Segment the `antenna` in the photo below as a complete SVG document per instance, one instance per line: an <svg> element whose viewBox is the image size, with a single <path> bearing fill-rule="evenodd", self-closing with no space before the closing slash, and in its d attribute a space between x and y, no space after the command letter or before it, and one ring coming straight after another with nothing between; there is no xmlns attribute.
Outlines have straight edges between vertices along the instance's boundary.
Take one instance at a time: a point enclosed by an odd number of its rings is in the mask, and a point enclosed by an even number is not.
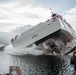
<svg viewBox="0 0 76 75"><path fill-rule="evenodd" d="M53 12L51 8L50 9L53 16Z"/></svg>
<svg viewBox="0 0 76 75"><path fill-rule="evenodd" d="M52 17L56 16L57 14L53 12L51 8L50 8L52 15Z"/></svg>

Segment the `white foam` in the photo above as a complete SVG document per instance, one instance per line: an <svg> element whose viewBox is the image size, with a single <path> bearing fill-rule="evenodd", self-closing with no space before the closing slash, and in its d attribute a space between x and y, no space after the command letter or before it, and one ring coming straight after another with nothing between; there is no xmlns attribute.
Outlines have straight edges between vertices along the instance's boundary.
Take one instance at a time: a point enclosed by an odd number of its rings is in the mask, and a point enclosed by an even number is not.
<svg viewBox="0 0 76 75"><path fill-rule="evenodd" d="M25 50L15 50L11 44L7 46L6 46L4 50L6 50L4 52L9 54L16 55L24 55L28 54L35 55L42 55L44 52L42 50L38 50L34 44L33 46L29 48L30 47L23 49Z"/></svg>

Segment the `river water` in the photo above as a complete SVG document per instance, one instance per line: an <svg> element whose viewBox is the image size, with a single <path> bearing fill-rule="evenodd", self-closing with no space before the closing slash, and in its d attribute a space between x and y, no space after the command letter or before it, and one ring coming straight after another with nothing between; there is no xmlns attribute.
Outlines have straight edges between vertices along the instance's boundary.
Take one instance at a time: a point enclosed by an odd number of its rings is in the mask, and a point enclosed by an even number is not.
<svg viewBox="0 0 76 75"><path fill-rule="evenodd" d="M70 58L69 58L65 56L50 56L46 55L48 56L44 55L36 56L30 55L20 56L16 56L7 54L3 51L0 51L0 74L4 74L9 73L9 66L20 66L21 71L22 75L75 75L74 66L70 64Z"/></svg>

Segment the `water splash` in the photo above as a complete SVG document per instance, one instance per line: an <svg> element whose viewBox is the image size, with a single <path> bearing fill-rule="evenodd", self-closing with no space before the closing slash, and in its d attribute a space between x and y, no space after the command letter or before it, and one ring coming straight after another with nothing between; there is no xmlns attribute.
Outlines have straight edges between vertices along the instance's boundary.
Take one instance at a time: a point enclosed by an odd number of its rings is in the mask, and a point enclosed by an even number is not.
<svg viewBox="0 0 76 75"><path fill-rule="evenodd" d="M37 49L36 45L34 44L33 43L32 47L29 47L22 50L23 49L19 50L15 50L11 44L7 46L6 46L4 50L4 52L9 54L16 55L25 55L29 54L34 55L41 55L45 52L44 51Z"/></svg>

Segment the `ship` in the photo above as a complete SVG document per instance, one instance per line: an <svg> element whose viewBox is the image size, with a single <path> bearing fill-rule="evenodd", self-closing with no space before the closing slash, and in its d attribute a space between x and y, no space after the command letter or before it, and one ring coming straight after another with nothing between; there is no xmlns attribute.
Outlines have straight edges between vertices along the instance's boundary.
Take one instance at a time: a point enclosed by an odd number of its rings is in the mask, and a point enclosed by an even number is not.
<svg viewBox="0 0 76 75"><path fill-rule="evenodd" d="M30 47L34 44L37 46L41 43L45 42L47 40L53 36L53 34L57 35L55 34L61 31L64 31L69 33L71 36L76 37L75 34L75 32L71 26L62 16L55 13L53 13L52 16L52 18L47 20L48 21L42 22L40 23L35 26L34 26L28 30L24 32L20 35L16 35L15 37L11 39L11 43L13 47L17 50L22 50L28 47Z"/></svg>

